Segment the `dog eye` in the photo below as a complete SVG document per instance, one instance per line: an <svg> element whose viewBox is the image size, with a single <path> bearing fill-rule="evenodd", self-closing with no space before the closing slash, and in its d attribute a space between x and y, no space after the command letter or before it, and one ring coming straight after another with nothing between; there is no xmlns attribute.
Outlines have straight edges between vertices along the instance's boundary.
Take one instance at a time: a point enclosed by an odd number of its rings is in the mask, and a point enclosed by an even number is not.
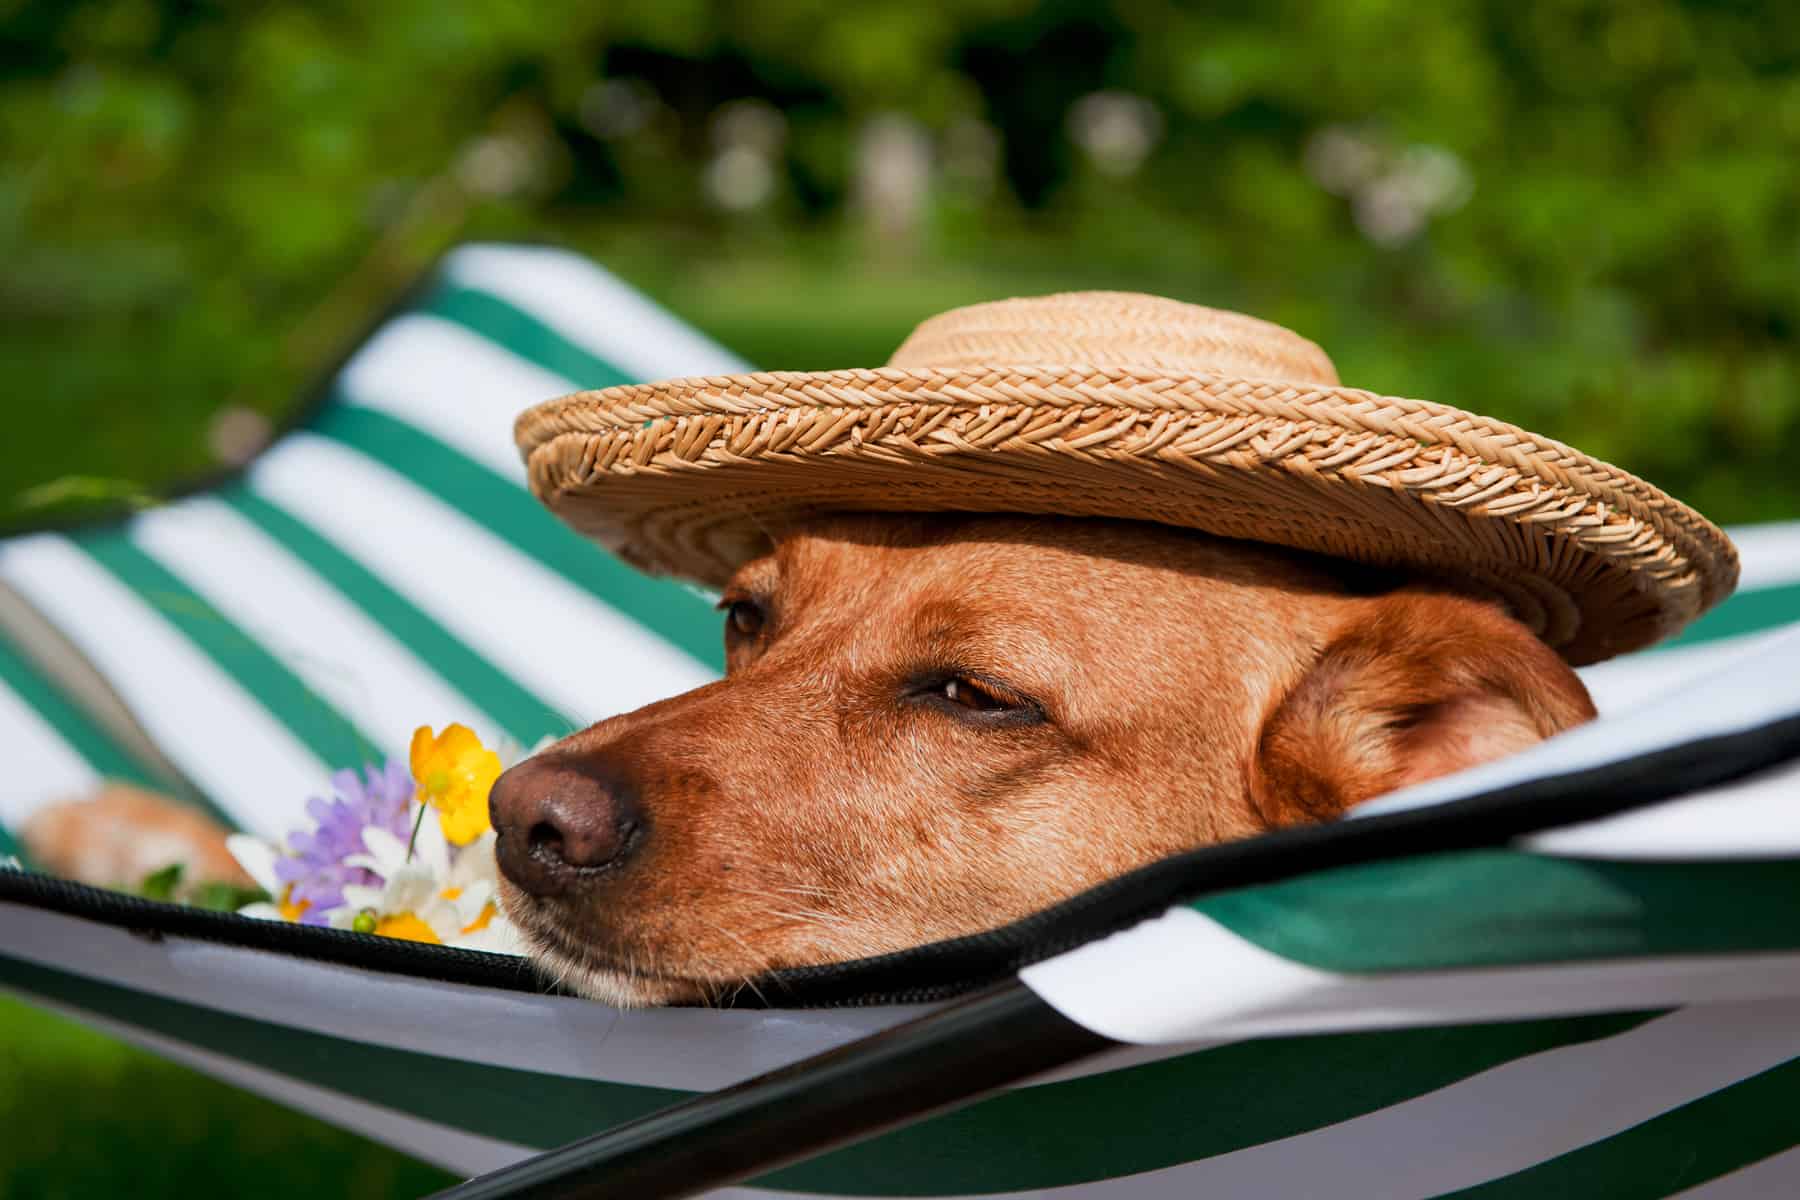
<svg viewBox="0 0 1800 1200"><path fill-rule="evenodd" d="M727 607L727 622L730 630L742 636L752 638L758 636L764 628L765 616L761 608L753 602L746 600L737 600L729 603Z"/></svg>
<svg viewBox="0 0 1800 1200"><path fill-rule="evenodd" d="M1049 721L1045 710L1037 701L994 679L962 673L934 671L915 677L906 691L909 701L933 709L964 722L982 727L1021 726L1045 724Z"/></svg>
<svg viewBox="0 0 1800 1200"><path fill-rule="evenodd" d="M1000 711L1010 709L1016 706L992 689L967 678L953 676L942 685L941 692L945 699L959 706L973 711L984 712Z"/></svg>

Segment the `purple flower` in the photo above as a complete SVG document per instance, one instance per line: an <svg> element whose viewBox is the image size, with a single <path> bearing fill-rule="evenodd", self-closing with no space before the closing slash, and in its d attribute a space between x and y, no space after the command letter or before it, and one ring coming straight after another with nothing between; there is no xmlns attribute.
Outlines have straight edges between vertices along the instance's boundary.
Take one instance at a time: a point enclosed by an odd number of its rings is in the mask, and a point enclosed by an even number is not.
<svg viewBox="0 0 1800 1200"><path fill-rule="evenodd" d="M383 881L369 869L345 865L346 857L366 853L362 830L370 826L382 828L404 840L409 836L414 786L406 765L391 759L383 767L365 766L362 776L350 768L333 774L330 781L335 795L331 799L309 798L306 811L318 823L312 832L297 831L288 838L289 855L276 858L276 878L290 886L289 901L305 907L299 921L314 925L327 925L326 912L344 904L344 885L380 886Z"/></svg>

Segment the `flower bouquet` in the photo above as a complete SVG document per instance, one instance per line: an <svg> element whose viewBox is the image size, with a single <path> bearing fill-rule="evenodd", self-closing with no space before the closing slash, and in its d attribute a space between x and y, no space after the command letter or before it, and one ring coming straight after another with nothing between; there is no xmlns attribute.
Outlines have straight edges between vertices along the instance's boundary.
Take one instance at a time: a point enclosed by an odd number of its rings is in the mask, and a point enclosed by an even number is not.
<svg viewBox="0 0 1800 1200"><path fill-rule="evenodd" d="M334 773L330 799L312 797L306 807L313 826L290 833L284 846L248 835L234 834L226 842L231 853L268 896L237 909L243 915L499 953L524 953L522 939L498 908L495 838L488 816L488 794L502 770L502 759L465 726L451 723L440 735L423 726L414 732L407 764L395 760Z"/></svg>

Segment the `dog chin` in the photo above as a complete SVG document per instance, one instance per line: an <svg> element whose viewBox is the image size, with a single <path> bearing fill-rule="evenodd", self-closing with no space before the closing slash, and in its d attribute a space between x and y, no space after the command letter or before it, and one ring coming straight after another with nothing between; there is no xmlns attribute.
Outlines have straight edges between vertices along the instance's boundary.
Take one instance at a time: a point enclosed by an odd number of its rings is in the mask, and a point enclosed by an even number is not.
<svg viewBox="0 0 1800 1200"><path fill-rule="evenodd" d="M576 964L556 951L534 946L533 958L539 969L579 995L619 1008L636 1008L705 1003L711 991L699 982L681 979L654 977L603 967Z"/></svg>
<svg viewBox="0 0 1800 1200"><path fill-rule="evenodd" d="M598 952L573 942L552 917L538 910L532 901L503 880L500 892L502 907L523 936L537 971L568 991L621 1008L631 1008L716 1002L731 989L705 981L623 967L604 960Z"/></svg>

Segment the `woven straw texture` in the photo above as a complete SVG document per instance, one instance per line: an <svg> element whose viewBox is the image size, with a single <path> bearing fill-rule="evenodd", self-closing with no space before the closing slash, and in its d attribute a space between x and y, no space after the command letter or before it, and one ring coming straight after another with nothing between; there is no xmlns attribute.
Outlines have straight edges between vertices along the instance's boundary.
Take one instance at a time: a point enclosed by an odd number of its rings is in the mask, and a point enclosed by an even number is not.
<svg viewBox="0 0 1800 1200"><path fill-rule="evenodd" d="M1448 406L1343 387L1321 349L1283 328L1245 316L1132 293L1075 293L958 308L923 322L884 368L683 379L578 393L527 410L515 427L535 494L572 525L642 568L718 586L792 520L826 511L952 511L1038 513L1147 520L1420 572L1503 600L1518 617L1577 666L1641 647L1677 631L1736 586L1737 553L1719 528L1643 481L1558 443Z"/></svg>

